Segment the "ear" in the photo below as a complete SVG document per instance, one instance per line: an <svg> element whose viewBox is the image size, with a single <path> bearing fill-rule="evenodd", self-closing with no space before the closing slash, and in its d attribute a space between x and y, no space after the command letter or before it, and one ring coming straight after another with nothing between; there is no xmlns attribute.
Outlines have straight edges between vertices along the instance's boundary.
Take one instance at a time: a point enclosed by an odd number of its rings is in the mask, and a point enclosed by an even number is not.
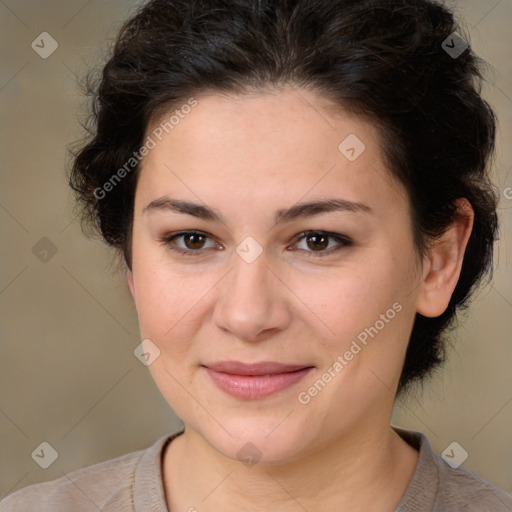
<svg viewBox="0 0 512 512"><path fill-rule="evenodd" d="M135 288L133 278L133 274L131 270L127 267L126 268L126 277L129 289L133 300L135 301Z"/></svg>
<svg viewBox="0 0 512 512"><path fill-rule="evenodd" d="M438 317L446 310L459 278L465 251L473 226L474 212L468 200L463 198L456 201L457 209L453 220L449 228L440 239L435 241L424 260L424 266L423 279L417 303L417 312L426 317Z"/></svg>

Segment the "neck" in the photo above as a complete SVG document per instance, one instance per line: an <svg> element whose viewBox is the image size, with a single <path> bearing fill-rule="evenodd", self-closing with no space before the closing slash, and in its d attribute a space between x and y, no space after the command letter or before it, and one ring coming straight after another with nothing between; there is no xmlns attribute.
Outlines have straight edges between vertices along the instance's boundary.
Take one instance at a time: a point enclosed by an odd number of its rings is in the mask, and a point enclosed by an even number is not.
<svg viewBox="0 0 512 512"><path fill-rule="evenodd" d="M323 510L336 510L392 512L407 489L417 463L418 453L397 435L390 427L379 429L360 429L300 459L281 465L265 465L260 463L249 467L240 462L225 457L209 445L199 434L187 428L184 434L170 443L163 459L164 484L169 510L173 512L178 510L217 511L231 512L236 510L255 511L278 509L285 512L303 509L310 511Z"/></svg>

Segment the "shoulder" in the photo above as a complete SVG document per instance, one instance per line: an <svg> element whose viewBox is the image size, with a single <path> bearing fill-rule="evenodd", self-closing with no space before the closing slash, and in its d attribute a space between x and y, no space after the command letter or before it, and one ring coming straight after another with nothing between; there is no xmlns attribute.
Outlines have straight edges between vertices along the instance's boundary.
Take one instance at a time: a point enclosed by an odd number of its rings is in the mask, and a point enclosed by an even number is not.
<svg viewBox="0 0 512 512"><path fill-rule="evenodd" d="M65 510L66 505L68 510L85 511L101 509L101 504L109 501L113 495L131 495L130 489L133 485L135 469L144 451L139 451L73 471L55 480L30 485L13 493L0 502L0 508L2 512Z"/></svg>
<svg viewBox="0 0 512 512"><path fill-rule="evenodd" d="M160 452L161 447L168 441L169 436L163 436L149 448L129 453L122 456L70 472L55 480L30 485L11 494L0 501L0 512L59 512L70 511L79 512L105 510L129 511L134 509L133 505L134 501L133 496L137 469L143 458L154 459ZM110 507L110 503L115 503L115 509Z"/></svg>
<svg viewBox="0 0 512 512"><path fill-rule="evenodd" d="M406 492L394 512L512 512L512 495L497 487L461 466L453 467L440 456L434 453L426 436L420 432L410 431L393 427L402 438L419 451L419 459L411 481Z"/></svg>
<svg viewBox="0 0 512 512"><path fill-rule="evenodd" d="M439 496L438 494L439 511L445 511L453 510L459 512L512 512L512 495L497 487L484 479L462 467L452 468L441 456L433 455L439 474Z"/></svg>

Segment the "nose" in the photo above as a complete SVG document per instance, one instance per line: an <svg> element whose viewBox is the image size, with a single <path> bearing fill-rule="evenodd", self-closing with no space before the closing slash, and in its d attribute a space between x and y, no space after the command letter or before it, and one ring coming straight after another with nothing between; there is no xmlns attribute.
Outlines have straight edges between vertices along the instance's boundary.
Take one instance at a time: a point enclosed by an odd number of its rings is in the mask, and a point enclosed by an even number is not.
<svg viewBox="0 0 512 512"><path fill-rule="evenodd" d="M264 252L254 261L249 263L237 255L235 257L234 267L222 282L219 291L213 314L213 320L216 326L224 331L228 332L238 339L249 342L256 342L261 341L287 327L291 321L292 311L287 288L277 272L270 267Z"/></svg>

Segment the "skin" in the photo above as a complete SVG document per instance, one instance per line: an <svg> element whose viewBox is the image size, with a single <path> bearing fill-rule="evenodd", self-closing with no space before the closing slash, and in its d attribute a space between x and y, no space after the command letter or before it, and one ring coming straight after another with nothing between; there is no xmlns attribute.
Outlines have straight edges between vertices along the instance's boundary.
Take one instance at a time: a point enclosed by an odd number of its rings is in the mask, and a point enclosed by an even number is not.
<svg viewBox="0 0 512 512"><path fill-rule="evenodd" d="M142 339L150 338L161 354L148 368L163 396L186 425L185 433L170 444L163 457L163 480L169 510L227 511L242 510L322 511L339 510L392 512L405 492L416 467L418 453L389 428L394 399L415 314L438 316L445 310L458 279L465 247L472 227L473 211L466 200L459 201L460 214L447 232L421 261L413 244L408 196L386 168L377 131L371 123L337 109L313 92L289 88L238 96L215 94L196 96L198 105L151 150L142 163L135 201L132 247L133 258L128 283L137 309ZM261 400L238 400L217 387L201 365L225 360L248 362L274 361L315 367L300 383ZM299 403L298 394L309 389L349 347L358 334L374 324L397 302L403 309L306 405ZM297 203L339 198L367 205L372 211L335 211L275 224L274 214ZM166 197L204 204L221 215L223 222L206 220L162 208L146 208L152 201ZM328 247L319 250L306 238L295 238L306 230L325 231L349 236L354 244L343 247L331 238ZM198 230L210 236L197 246L184 236L174 240L174 246L199 251L199 256L178 254L158 239L185 230ZM337 147L350 134L355 134L367 147L355 161L349 161ZM250 264L236 253L236 248L248 235L254 238L264 251ZM250 467L237 459L237 452L249 441L262 453L258 462Z"/></svg>

